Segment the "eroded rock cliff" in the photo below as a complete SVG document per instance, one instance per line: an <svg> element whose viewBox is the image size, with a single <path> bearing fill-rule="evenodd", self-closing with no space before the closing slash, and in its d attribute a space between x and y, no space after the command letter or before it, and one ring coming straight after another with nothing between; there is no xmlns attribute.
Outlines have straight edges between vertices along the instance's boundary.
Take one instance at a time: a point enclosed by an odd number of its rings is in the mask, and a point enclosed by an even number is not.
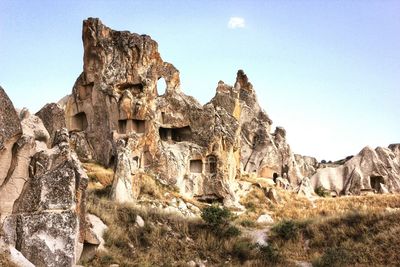
<svg viewBox="0 0 400 267"><path fill-rule="evenodd" d="M228 204L237 204L236 181L243 173L256 173L260 176L269 178L286 175L293 183L297 183L302 177L293 154L286 140L286 131L279 127L271 134L271 121L268 116L260 107L253 87L242 70L238 71L234 87L219 82L215 97L208 103L203 106L192 97L185 95L180 88L179 72L172 64L164 62L159 55L157 43L148 36L125 32L114 31L102 24L100 20L90 18L83 23L84 60L83 72L75 83L73 91L66 104L66 123L71 135L71 139L78 140L76 148L81 160L92 159L106 165L118 166L119 173L130 173L134 175L141 172L153 173L160 181L177 186L182 194L204 200L221 200ZM129 161L123 158L116 145L120 139L125 139L125 150L129 154ZM164 79L166 83L166 91L156 87L158 79ZM132 195L131 188L127 186L126 196ZM114 189L121 188L122 183L114 183ZM115 161L123 160L127 163L123 166ZM114 191L115 200L118 194Z"/></svg>

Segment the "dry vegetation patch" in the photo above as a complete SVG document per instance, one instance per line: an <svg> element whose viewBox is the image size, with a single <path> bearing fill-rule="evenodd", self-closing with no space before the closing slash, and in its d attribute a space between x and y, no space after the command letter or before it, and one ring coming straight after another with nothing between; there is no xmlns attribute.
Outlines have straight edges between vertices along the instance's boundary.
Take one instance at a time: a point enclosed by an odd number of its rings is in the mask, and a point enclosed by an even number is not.
<svg viewBox="0 0 400 267"><path fill-rule="evenodd" d="M218 231L206 224L200 219L188 219L176 214L165 213L157 209L145 209L129 204L118 204L103 197L99 197L92 192L88 197L87 206L88 211L98 216L110 227L104 236L107 252L98 252L93 260L82 263L86 266L108 266L114 263L124 266L187 266L188 261L199 259L206 261L206 265L215 266L265 266L270 259L263 254L261 250L247 239L236 235L232 235L228 228L223 231ZM145 220L145 227L140 227L135 224L137 214Z"/></svg>

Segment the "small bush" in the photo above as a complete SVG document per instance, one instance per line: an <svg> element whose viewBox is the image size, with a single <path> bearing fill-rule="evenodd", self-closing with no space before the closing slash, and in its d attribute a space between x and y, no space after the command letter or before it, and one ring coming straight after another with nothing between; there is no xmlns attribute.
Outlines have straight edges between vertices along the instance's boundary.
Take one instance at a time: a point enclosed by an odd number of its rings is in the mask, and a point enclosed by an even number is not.
<svg viewBox="0 0 400 267"><path fill-rule="evenodd" d="M244 262L252 258L254 253L253 252L254 247L255 247L251 242L242 240L235 243L232 249L232 256L238 259L242 262Z"/></svg>
<svg viewBox="0 0 400 267"><path fill-rule="evenodd" d="M253 221L248 219L245 219L241 221L240 224L241 225L244 227L255 227L256 225L257 224Z"/></svg>
<svg viewBox="0 0 400 267"><path fill-rule="evenodd" d="M204 221L210 226L213 227L220 227L223 225L227 225L232 217L232 213L226 208L221 208L217 205L213 205L202 209L202 213L201 216Z"/></svg>
<svg viewBox="0 0 400 267"><path fill-rule="evenodd" d="M275 247L271 245L262 245L264 246L260 246L259 248L261 259L264 263L268 263L268 265L274 265L278 264L281 260L281 256L278 249Z"/></svg>
<svg viewBox="0 0 400 267"><path fill-rule="evenodd" d="M342 248L338 248L334 247L335 248L328 248L322 256L322 257L313 262L313 266L320 267L329 267L333 266L337 267L342 266L346 266L351 265L349 261L351 258L348 252Z"/></svg>
<svg viewBox="0 0 400 267"><path fill-rule="evenodd" d="M285 220L275 225L272 229L273 233L280 238L286 240L297 239L299 233L299 229L298 224L291 220Z"/></svg>
<svg viewBox="0 0 400 267"><path fill-rule="evenodd" d="M321 197L326 197L330 196L330 192L322 186L319 186L314 190L317 195Z"/></svg>
<svg viewBox="0 0 400 267"><path fill-rule="evenodd" d="M233 226L229 226L223 233L224 237L229 238L236 237L240 235L241 233L241 232L237 227Z"/></svg>

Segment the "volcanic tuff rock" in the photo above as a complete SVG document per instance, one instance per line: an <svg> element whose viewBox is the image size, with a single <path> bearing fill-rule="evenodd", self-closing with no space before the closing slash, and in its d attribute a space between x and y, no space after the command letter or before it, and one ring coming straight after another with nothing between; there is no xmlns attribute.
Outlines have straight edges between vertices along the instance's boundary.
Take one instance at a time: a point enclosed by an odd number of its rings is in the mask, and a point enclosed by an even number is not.
<svg viewBox="0 0 400 267"><path fill-rule="evenodd" d="M363 192L368 191L379 193L390 192L400 192L400 144L391 144L388 148L378 147L375 150L367 146L359 152L359 154L349 159L342 165L335 167L327 167L318 169L316 173L311 178L311 182L314 188L321 186L329 190L333 191L338 195L346 195L353 194L358 195Z"/></svg>
<svg viewBox="0 0 400 267"><path fill-rule="evenodd" d="M66 104L66 124L72 136L78 136L76 144L77 153L82 160L93 159L105 165L115 165L126 173L146 172L155 174L160 181L177 186L182 194L201 199L221 199L227 204L237 204L238 199L235 192L238 190L236 180L244 172L253 172L263 177L286 174L294 184L302 178L294 156L286 142L286 134L284 128L277 128L274 133L270 133L272 121L259 105L252 85L242 70L238 71L234 88L219 81L215 97L208 103L203 106L192 97L185 95L180 88L179 72L172 64L164 62L159 55L156 42L148 36L112 30L102 24L100 20L90 18L83 23L84 60L83 72L76 81L73 91ZM118 160L125 159L116 147L119 139L125 139L125 151L130 154L124 168ZM159 92L164 88L157 88L157 82L160 78L166 81L166 88L164 92ZM130 186L126 186L126 196L133 195ZM120 187L114 182L114 197L118 199L116 191Z"/></svg>
<svg viewBox="0 0 400 267"><path fill-rule="evenodd" d="M81 258L93 256L94 249L103 242L100 236L105 227L98 218L89 215L90 223L86 219L85 198L88 179L79 161L94 161L107 166L113 166L115 171L111 197L118 202L134 202L140 193L140 181L146 176L153 176L162 183L176 186L183 196L205 201L223 201L225 205L241 206L237 200L251 188L251 183L237 180L244 174L254 177L271 178L285 188L297 188L300 194L314 198L313 189L320 186L339 194L360 194L365 191L384 192L400 192L400 144L391 145L387 148L365 148L355 157L349 157L330 166L318 163L315 158L293 154L286 140L286 132L281 126L271 130L272 121L259 105L252 85L243 71L238 70L234 87L219 81L214 98L204 105L182 92L180 86L179 71L171 64L163 61L158 51L158 44L148 36L113 30L103 25L99 19L89 18L83 22L84 65L82 74L78 77L71 94L56 104L48 104L33 116L26 108L17 113L10 100L0 86L0 228L0 251L8 250L20 261L29 265L29 261L38 266L72 266ZM195 206L175 199L175 204L168 208L188 215L200 212ZM272 187L266 194L270 199L279 202L279 197ZM159 79L165 80L165 91L156 87Z"/></svg>
<svg viewBox="0 0 400 267"><path fill-rule="evenodd" d="M3 234L0 238L2 243L6 242L11 252L16 249L21 252L24 257L37 266L71 266L78 260L86 237L91 230L86 228L85 199L85 192L87 184L87 177L74 153L70 150L68 133L66 129L54 131L54 142L52 148L46 147L50 142L48 133L39 117L30 114L28 110L24 109L17 113L2 88L0 94L0 101L2 105L0 111L0 130L2 138L2 148L0 152L1 171L0 176L0 212L1 216L0 224Z"/></svg>

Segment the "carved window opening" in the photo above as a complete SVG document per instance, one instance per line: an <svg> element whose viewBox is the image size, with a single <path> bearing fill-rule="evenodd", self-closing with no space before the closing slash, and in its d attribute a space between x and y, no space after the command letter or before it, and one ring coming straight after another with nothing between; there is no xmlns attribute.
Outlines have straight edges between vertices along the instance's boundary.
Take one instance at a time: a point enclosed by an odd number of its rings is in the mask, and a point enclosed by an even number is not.
<svg viewBox="0 0 400 267"><path fill-rule="evenodd" d="M165 141L169 141L171 140L177 142L187 141L191 141L192 139L192 132L190 126L185 126L187 127L175 128L166 128L160 127L159 129L159 133L161 140Z"/></svg>
<svg viewBox="0 0 400 267"><path fill-rule="evenodd" d="M193 173L202 173L203 165L203 164L202 160L190 160L190 172Z"/></svg>
<svg viewBox="0 0 400 267"><path fill-rule="evenodd" d="M115 157L116 156L112 155L109 161L109 162L108 166L111 167L113 167L114 166L116 162L115 163L116 159L115 161Z"/></svg>
<svg viewBox="0 0 400 267"><path fill-rule="evenodd" d="M119 120L118 123L118 132L121 134L126 134L132 132L134 132L140 134L145 132L145 120L129 120L125 119L123 120Z"/></svg>
<svg viewBox="0 0 400 267"><path fill-rule="evenodd" d="M81 112L79 113L78 113L72 117L72 131L84 131L88 127L88 123L87 118L85 112Z"/></svg>
<svg viewBox="0 0 400 267"><path fill-rule="evenodd" d="M126 134L127 130L127 128L128 120L119 120L118 123L118 133L122 134Z"/></svg>
<svg viewBox="0 0 400 267"><path fill-rule="evenodd" d="M134 167L139 168L140 166L139 161L139 157L137 156L133 157L132 159L134 166Z"/></svg>
<svg viewBox="0 0 400 267"><path fill-rule="evenodd" d="M165 112L161 112L161 122L164 123L165 123Z"/></svg>
<svg viewBox="0 0 400 267"><path fill-rule="evenodd" d="M208 155L206 161L206 167L205 169L207 173L212 174L216 174L217 172L217 158L213 155Z"/></svg>
<svg viewBox="0 0 400 267"><path fill-rule="evenodd" d="M380 189L380 185L381 183L384 184L384 178L381 176L371 176L370 179L370 184L372 189L376 191L379 191Z"/></svg>
<svg viewBox="0 0 400 267"><path fill-rule="evenodd" d="M122 83L117 86L119 90L123 91L125 90L129 90L133 93L131 94L138 94L143 92L144 91L144 87L143 84L139 83L138 84L128 83Z"/></svg>
<svg viewBox="0 0 400 267"><path fill-rule="evenodd" d="M145 131L145 120L132 120L133 124L133 131L136 133L144 133Z"/></svg>

